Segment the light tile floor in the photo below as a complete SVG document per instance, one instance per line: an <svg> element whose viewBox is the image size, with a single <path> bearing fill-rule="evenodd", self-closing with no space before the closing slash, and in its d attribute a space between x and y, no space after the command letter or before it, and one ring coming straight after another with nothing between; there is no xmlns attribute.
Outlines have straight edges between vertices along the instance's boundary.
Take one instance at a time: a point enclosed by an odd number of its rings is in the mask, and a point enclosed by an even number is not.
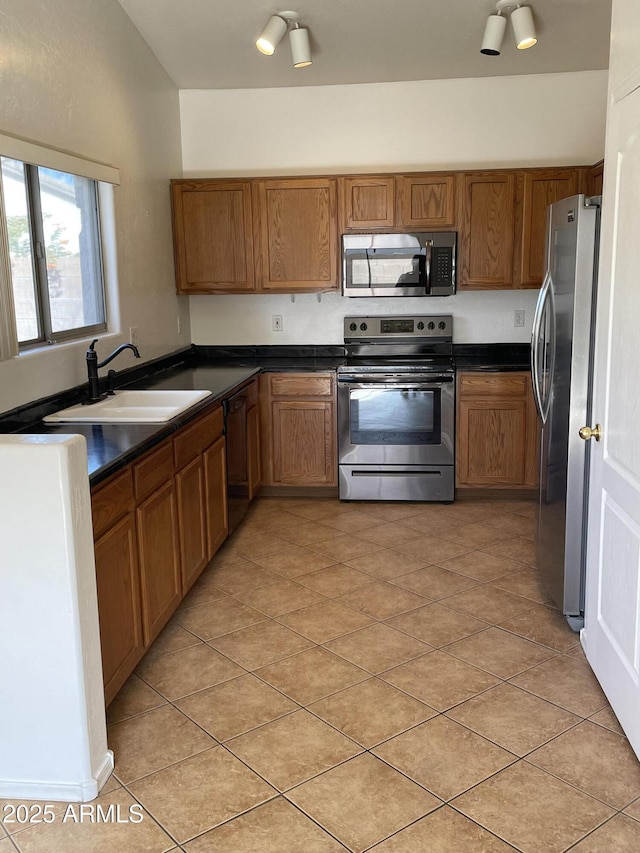
<svg viewBox="0 0 640 853"><path fill-rule="evenodd" d="M547 604L534 567L533 505L525 501L458 501L452 505L340 504L337 500L259 499L240 529L215 558L108 710L109 740L116 757L116 771L97 802L124 822L63 821L65 804L56 805L56 820L50 824L0 823L0 852L45 853L158 853L175 849L194 853L332 853L340 851L392 853L636 853L640 850L640 767L584 658L576 636ZM126 822L132 806L140 808L141 822Z"/></svg>

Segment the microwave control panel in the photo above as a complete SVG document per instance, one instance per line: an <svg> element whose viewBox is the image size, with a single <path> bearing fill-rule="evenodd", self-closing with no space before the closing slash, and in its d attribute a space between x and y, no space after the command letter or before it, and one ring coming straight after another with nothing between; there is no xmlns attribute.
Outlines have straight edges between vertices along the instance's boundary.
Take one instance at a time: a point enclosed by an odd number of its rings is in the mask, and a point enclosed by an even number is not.
<svg viewBox="0 0 640 853"><path fill-rule="evenodd" d="M446 287L452 285L454 273L453 256L454 248L447 246L433 246L431 260L431 287Z"/></svg>

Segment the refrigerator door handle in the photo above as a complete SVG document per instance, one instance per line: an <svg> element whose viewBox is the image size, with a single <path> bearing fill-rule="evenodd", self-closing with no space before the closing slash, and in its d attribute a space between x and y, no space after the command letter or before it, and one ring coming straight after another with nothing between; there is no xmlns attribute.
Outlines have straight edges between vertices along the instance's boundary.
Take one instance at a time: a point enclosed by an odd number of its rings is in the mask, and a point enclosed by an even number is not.
<svg viewBox="0 0 640 853"><path fill-rule="evenodd" d="M546 358L545 365L547 373L546 382L546 398L541 393L542 422L546 423L550 413L555 367L556 343L556 315L553 280L548 275L548 285L546 297L549 305L549 340L547 343L548 350L545 354Z"/></svg>
<svg viewBox="0 0 640 853"><path fill-rule="evenodd" d="M544 311L544 307L550 285L550 275L546 273L538 298L535 311L532 330L531 347L531 376L534 400L539 417L543 423L545 419L540 392L540 379L538 367L539 363L539 355L541 340L540 335L542 319Z"/></svg>

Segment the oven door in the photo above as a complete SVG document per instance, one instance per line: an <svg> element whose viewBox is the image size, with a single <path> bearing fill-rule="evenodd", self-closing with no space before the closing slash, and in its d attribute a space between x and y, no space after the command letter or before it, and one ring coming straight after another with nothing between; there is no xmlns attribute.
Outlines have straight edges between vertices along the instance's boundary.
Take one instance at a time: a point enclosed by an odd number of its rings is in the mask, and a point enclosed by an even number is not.
<svg viewBox="0 0 640 853"><path fill-rule="evenodd" d="M339 463L350 465L366 464L395 465L452 465L454 460L454 431L455 383L453 375L418 381L414 378L387 379L347 376L339 377L338 404Z"/></svg>

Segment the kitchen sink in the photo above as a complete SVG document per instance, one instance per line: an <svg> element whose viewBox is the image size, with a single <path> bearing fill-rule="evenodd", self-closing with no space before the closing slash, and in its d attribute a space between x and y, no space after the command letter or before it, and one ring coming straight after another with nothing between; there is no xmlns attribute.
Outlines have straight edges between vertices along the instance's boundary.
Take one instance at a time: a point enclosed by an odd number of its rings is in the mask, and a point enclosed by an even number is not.
<svg viewBox="0 0 640 853"><path fill-rule="evenodd" d="M77 405L56 412L43 418L46 423L162 423L168 421L209 396L213 392L206 390L195 391L191 390L123 390L90 405Z"/></svg>

